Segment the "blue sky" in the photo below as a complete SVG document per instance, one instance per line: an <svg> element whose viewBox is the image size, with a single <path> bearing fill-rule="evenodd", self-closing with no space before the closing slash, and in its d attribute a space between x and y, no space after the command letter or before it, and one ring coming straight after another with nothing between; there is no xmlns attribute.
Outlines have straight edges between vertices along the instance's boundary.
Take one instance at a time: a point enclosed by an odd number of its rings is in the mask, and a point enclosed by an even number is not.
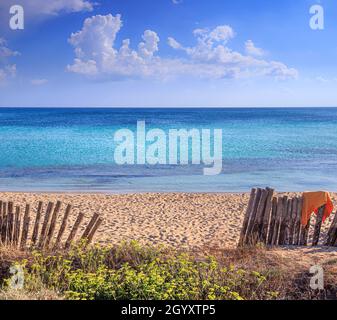
<svg viewBox="0 0 337 320"><path fill-rule="evenodd" d="M198 106L254 106L337 106L337 7L333 1L301 0L272 1L268 0L138 0L49 0L1 0L0 12L0 106L54 107L137 106L141 107ZM25 11L25 30L14 30L9 29L9 7L14 4L22 5ZM324 30L311 30L309 8L319 3L324 9Z"/></svg>

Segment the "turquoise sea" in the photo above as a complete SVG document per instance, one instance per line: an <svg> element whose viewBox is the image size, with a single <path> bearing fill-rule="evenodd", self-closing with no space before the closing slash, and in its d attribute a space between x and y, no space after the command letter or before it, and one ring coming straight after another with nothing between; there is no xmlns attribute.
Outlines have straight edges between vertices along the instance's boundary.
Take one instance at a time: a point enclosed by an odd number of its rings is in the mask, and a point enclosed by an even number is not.
<svg viewBox="0 0 337 320"><path fill-rule="evenodd" d="M68 191L121 193L132 192L234 192L248 191L253 186L271 186L280 191L299 191L324 189L337 192L337 108L313 108L209 109L124 109L75 108L67 109L49 109L0 108L0 190L13 191ZM223 129L223 174L216 176L204 176L202 172L203 166L188 165L184 166L119 166L114 163L114 131L123 128L129 128L135 130L137 121L145 121L148 128L158 128L164 130L186 128Z"/></svg>

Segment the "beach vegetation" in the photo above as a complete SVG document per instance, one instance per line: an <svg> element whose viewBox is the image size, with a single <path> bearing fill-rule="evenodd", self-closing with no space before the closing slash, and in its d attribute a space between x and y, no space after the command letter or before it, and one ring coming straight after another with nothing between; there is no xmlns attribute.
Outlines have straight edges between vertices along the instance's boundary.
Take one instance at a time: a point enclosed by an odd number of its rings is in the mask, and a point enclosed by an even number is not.
<svg viewBox="0 0 337 320"><path fill-rule="evenodd" d="M88 248L83 244L72 247L69 252L48 253L34 252L25 258L15 261L16 265L20 265L24 271L24 288L19 292L24 292L27 297L38 297L41 292L47 292L49 296L53 298L81 300L233 300L283 299L287 294L287 274L279 269L255 265L240 265L246 252L236 253L237 260L208 255L204 256L199 256L186 252L181 252L163 248L142 246L136 242L131 242L112 247L104 247L97 245ZM13 291L10 287L11 278L8 274L2 278L2 289L0 297L13 296Z"/></svg>

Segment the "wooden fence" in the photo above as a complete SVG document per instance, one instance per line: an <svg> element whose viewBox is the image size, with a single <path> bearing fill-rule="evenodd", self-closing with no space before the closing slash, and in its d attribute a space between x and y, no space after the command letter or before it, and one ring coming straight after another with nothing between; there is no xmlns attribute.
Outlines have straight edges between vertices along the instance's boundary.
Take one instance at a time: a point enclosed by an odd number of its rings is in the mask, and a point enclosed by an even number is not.
<svg viewBox="0 0 337 320"><path fill-rule="evenodd" d="M84 217L84 213L79 213L74 223L71 228L67 228L70 222L71 208L68 204L62 217L61 210L62 203L58 200L56 204L49 202L44 213L43 207L43 203L39 201L35 215L31 213L31 206L26 204L24 210L19 206L14 206L13 202L8 202L0 201L0 245L15 247L23 250L27 249L56 250L61 248L66 249L70 248L71 243L75 241L76 235L82 224ZM86 227L80 239L86 239L87 243L91 242L97 230L103 221L101 217L95 213ZM57 221L60 220L60 227L56 231Z"/></svg>
<svg viewBox="0 0 337 320"><path fill-rule="evenodd" d="M286 196L280 197L275 197L273 189L268 188L264 189L257 188L252 189L248 206L244 219L243 225L240 236L239 246L254 245L258 243L262 243L268 246L288 245L303 246L310 245L309 240L310 221L306 227L301 226L302 208L303 197L298 197L290 198ZM319 208L313 233L311 246L317 246L319 242L325 206ZM337 215L336 213L332 224L324 241L324 245L329 246L337 246Z"/></svg>

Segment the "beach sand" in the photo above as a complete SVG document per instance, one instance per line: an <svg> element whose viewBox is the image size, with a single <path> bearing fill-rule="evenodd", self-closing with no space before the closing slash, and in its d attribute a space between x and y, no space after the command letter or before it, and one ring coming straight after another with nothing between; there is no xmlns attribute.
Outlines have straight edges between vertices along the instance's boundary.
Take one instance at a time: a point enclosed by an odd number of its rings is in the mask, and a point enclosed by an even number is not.
<svg viewBox="0 0 337 320"><path fill-rule="evenodd" d="M96 234L94 241L104 244L118 244L122 241L136 240L143 244L161 244L178 248L198 249L211 248L235 248L238 241L244 215L249 198L249 194L236 194L232 193L214 194L190 194L186 193L158 194L138 194L116 195L94 194L40 193L0 193L0 201L13 201L15 205L19 205L23 208L25 203L30 203L34 217L39 200L44 202L44 210L49 200L55 203L59 199L62 203L62 211L69 204L73 205L70 227L79 212L84 212L85 220L81 232L95 211L103 216L104 221ZM324 236L331 223L331 217L323 226L322 232ZM331 194L336 209L337 207L337 194ZM58 217L60 222L63 213ZM289 196L296 195L289 192Z"/></svg>

